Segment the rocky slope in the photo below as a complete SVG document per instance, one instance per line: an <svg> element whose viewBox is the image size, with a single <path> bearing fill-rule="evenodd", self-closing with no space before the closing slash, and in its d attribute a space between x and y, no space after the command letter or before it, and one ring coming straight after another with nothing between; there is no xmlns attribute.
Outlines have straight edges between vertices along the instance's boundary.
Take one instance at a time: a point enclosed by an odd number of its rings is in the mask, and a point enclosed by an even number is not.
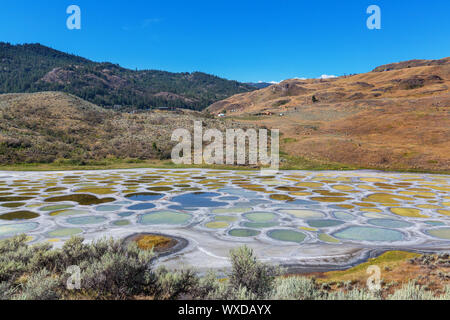
<svg viewBox="0 0 450 320"><path fill-rule="evenodd" d="M109 110L99 107L72 95L58 92L46 92L29 94L8 94L0 95L0 164L35 163L50 163L60 160L69 160L81 164L87 160L120 159L169 159L175 142L171 142L172 131L179 128L184 128L192 131L194 120L203 121L205 128L215 128L222 130L228 127L240 127L239 125L221 120L205 118L201 113L187 110L167 111L147 111L128 113Z"/></svg>
<svg viewBox="0 0 450 320"><path fill-rule="evenodd" d="M368 73L329 79L289 80L254 92L239 94L211 105L207 110L215 114L224 112L229 116L243 121L261 124L271 128L279 128L283 134L282 147L288 154L307 158L371 168L434 170L439 171L450 170L450 57L439 60L415 60L382 66Z"/></svg>

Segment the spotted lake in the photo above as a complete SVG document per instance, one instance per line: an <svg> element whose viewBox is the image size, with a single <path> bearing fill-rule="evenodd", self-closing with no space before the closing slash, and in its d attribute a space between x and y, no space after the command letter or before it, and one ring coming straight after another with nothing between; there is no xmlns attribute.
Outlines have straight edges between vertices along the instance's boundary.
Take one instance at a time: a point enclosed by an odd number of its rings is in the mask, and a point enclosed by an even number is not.
<svg viewBox="0 0 450 320"><path fill-rule="evenodd" d="M175 267L191 266L201 269L226 267L228 252L231 248L245 244L253 248L262 260L291 265L339 265L360 259L365 254L373 250L402 249L437 250L450 247L450 176L445 175L389 173L370 171L333 172L284 171L272 176L261 175L258 171L228 171L193 169L186 170L140 169L75 172L0 172L0 240L22 233L28 234L29 243L48 242L60 247L70 236L79 235L89 241L105 237L123 238L139 232L156 232L186 238L189 242L188 246L177 254L163 258L163 264Z"/></svg>

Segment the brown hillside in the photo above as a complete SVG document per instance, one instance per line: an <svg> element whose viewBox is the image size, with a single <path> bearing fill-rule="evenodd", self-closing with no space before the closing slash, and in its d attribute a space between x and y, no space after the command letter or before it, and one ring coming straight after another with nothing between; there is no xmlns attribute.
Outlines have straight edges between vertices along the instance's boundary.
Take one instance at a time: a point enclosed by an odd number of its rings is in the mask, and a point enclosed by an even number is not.
<svg viewBox="0 0 450 320"><path fill-rule="evenodd" d="M241 121L253 122L282 130L282 148L291 155L300 156L310 159L336 162L363 167L399 169L450 170L450 58L438 60L417 60L382 66L368 73L330 79L288 80L258 91L237 95L211 105L207 110L215 114L223 112Z"/></svg>
<svg viewBox="0 0 450 320"><path fill-rule="evenodd" d="M59 160L68 160L81 164L90 160L100 160L108 158L119 159L168 159L175 143L170 141L172 133L175 129L184 128L192 130L194 120L203 121L205 128L216 128L223 130L229 126L236 126L221 120L204 118L201 113L185 110L179 110L171 112L149 111L130 113L117 112L101 108L84 100L68 94L57 92L44 92L29 94L10 94L0 95L0 164L31 163L49 163Z"/></svg>

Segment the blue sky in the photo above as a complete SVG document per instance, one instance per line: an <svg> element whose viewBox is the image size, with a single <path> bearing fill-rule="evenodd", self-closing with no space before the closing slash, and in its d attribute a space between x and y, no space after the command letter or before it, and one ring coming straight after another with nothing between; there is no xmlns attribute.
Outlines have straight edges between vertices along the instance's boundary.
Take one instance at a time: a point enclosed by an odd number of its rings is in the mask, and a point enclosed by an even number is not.
<svg viewBox="0 0 450 320"><path fill-rule="evenodd" d="M333 1L317 0L207 0L158 1L150 0L69 0L2 0L0 7L0 41L15 43L41 43L63 51L76 54L97 61L109 61L129 68L166 70L176 72L201 71L240 81L277 81L297 77L317 78L324 74L337 75L366 72L381 64L418 58L433 59L450 56L450 1L446 0L337 0ZM82 30L67 30L66 25L66 8L73 3L81 8ZM366 27L367 7L373 4L379 5L382 15L382 30L370 30Z"/></svg>

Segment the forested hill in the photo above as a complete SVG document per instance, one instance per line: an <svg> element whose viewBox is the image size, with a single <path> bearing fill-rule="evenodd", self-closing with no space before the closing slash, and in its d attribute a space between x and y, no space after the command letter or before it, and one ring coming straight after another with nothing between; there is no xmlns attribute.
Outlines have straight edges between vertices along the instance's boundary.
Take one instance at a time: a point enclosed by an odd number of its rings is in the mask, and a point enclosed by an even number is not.
<svg viewBox="0 0 450 320"><path fill-rule="evenodd" d="M199 72L189 73L172 73L163 71L149 70L138 71L127 69L111 63L98 63L73 55L64 53L39 44L12 45L0 42L0 93L26 93L44 91L61 91L73 94L79 97L106 108L124 109L175 108L203 109L215 102L222 100L235 94L252 91L257 89L250 85L224 79L214 76Z"/></svg>

